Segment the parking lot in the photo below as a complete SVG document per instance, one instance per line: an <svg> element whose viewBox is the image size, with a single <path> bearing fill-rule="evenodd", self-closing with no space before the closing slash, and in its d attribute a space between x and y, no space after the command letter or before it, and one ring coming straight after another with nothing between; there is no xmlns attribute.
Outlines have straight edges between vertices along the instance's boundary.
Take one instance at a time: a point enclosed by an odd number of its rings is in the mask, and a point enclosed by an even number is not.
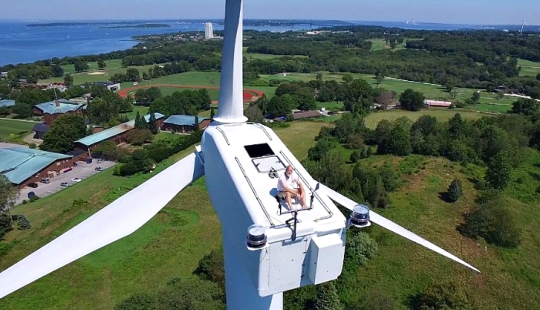
<svg viewBox="0 0 540 310"><path fill-rule="evenodd" d="M65 188L61 186L61 183L65 182L71 185L76 184L70 180L77 177L83 181L90 176L100 172L95 170L96 167L100 167L104 169L110 168L116 164L110 161L104 161L100 163L94 159L92 163L78 162L76 166L70 171L50 179L50 183L48 184L37 182L38 186L37 188L26 187L19 191L19 196L15 204L20 204L24 200L28 200L28 192L34 192L38 197L42 198L48 196Z"/></svg>

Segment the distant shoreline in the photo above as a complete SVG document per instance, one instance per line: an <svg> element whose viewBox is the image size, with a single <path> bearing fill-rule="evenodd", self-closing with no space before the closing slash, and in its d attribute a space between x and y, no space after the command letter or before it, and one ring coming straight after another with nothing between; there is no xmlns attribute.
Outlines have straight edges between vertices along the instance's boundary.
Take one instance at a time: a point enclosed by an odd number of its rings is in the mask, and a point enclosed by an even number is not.
<svg viewBox="0 0 540 310"><path fill-rule="evenodd" d="M113 29L134 28L171 28L171 26L167 24L138 24L136 25L128 25L108 26L102 26L98 28Z"/></svg>

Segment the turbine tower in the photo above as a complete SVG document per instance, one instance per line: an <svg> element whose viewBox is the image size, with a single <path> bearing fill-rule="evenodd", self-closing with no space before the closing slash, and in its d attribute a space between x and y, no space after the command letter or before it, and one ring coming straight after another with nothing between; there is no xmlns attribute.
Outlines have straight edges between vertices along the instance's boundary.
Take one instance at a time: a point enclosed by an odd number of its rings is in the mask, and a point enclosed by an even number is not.
<svg viewBox="0 0 540 310"><path fill-rule="evenodd" d="M218 113L211 125L204 132L201 143L194 152L113 202L89 218L6 270L0 273L0 298L5 296L62 267L92 252L132 233L146 223L184 188L205 174L209 196L221 222L225 264L227 308L237 310L283 310L283 292L308 285L315 285L336 279L341 273L344 259L346 232L352 227L364 228L374 223L478 272L476 268L415 234L314 180L275 133L269 128L260 124L249 123L243 114L242 77L242 34L243 0L226 0L226 7L220 95ZM277 196L277 178L291 165L307 195L308 209L299 208L298 201L289 205ZM334 202L352 211L348 219L341 213Z"/></svg>

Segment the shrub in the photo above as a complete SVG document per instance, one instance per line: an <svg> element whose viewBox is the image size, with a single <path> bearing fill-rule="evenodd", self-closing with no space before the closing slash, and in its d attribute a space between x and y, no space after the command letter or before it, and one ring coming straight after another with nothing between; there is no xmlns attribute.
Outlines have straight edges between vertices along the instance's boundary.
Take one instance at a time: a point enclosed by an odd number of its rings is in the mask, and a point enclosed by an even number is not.
<svg viewBox="0 0 540 310"><path fill-rule="evenodd" d="M29 202L33 202L39 199L40 198L36 195L32 195L34 196L30 197Z"/></svg>
<svg viewBox="0 0 540 310"><path fill-rule="evenodd" d="M521 238L521 232L516 224L512 215L505 207L503 203L498 199L493 199L478 205L466 216L465 222L457 229L464 235L475 238L482 237L489 243L504 247L515 248L520 244Z"/></svg>
<svg viewBox="0 0 540 310"><path fill-rule="evenodd" d="M356 150L352 152L349 159L351 163L355 163L362 158L362 155L360 151Z"/></svg>
<svg viewBox="0 0 540 310"><path fill-rule="evenodd" d="M17 222L18 230L26 230L31 228L31 225L29 221L26 217L26 216L22 214L17 216Z"/></svg>
<svg viewBox="0 0 540 310"><path fill-rule="evenodd" d="M346 252L345 254L348 260L354 261L357 265L364 265L375 255L378 250L378 245L376 241L370 237L368 233L364 232L355 233L351 231L351 232L347 239L346 244Z"/></svg>
<svg viewBox="0 0 540 310"><path fill-rule="evenodd" d="M461 181L457 179L454 179L449 186L447 192L447 200L450 202L456 202L456 201L463 196L462 187Z"/></svg>
<svg viewBox="0 0 540 310"><path fill-rule="evenodd" d="M223 248L213 250L207 254L200 260L197 269L193 272L203 279L211 281L215 283L224 290L225 288L224 260L223 252Z"/></svg>
<svg viewBox="0 0 540 310"><path fill-rule="evenodd" d="M476 308L469 298L465 290L455 283L451 282L446 282L444 283L438 283L430 285L422 292L412 297L411 304L411 309L428 310L451 309L462 310L471 310Z"/></svg>
<svg viewBox="0 0 540 310"><path fill-rule="evenodd" d="M0 242L0 257L5 256L13 247L13 243Z"/></svg>
<svg viewBox="0 0 540 310"><path fill-rule="evenodd" d="M0 214L0 239L4 237L5 234L11 230L12 230L12 222L11 217L6 214Z"/></svg>

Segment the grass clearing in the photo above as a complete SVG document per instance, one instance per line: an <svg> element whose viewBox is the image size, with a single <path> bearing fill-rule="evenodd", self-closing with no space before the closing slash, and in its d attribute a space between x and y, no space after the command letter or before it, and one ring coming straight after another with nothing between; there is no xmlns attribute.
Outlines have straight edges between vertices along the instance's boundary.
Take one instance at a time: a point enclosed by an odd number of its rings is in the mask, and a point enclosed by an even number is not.
<svg viewBox="0 0 540 310"><path fill-rule="evenodd" d="M449 251L480 269L482 273L476 274L459 265L375 225L368 229L368 233L379 242L379 251L374 259L370 260L366 267L341 277L345 284L364 283L366 285L354 286L355 291L342 292L342 298L359 302L371 293L375 289L381 289L398 300L399 304L397 309L405 309L410 295L424 289L427 285L445 280L452 280L471 293L471 298L476 301L478 309L536 309L540 304L540 293L537 289L540 282L540 262L537 257L540 246L536 228L540 223L540 219L529 215L539 212L538 196L533 200L525 202L510 196L520 196L524 193L523 189L511 188L507 190L509 208L516 214L516 219L523 232L521 246L516 249L506 249L488 245L481 241L471 240L460 235L455 228L463 221L462 213L471 208L478 193L470 179L478 176L477 169L470 166L463 167L446 159L413 155L405 158L390 156L376 156L360 161L367 166L379 166L386 162L391 162L395 170L402 173L404 181L400 189L390 194L391 208L383 210L376 210L379 214L399 224ZM455 177L463 181L464 198L455 203L447 203L439 198L439 193L447 190L448 186ZM528 161L515 172L516 178L531 171L538 162L537 153L527 154ZM530 192L540 185L540 180L528 177L519 185L528 187Z"/></svg>
<svg viewBox="0 0 540 310"><path fill-rule="evenodd" d="M427 109L415 112L400 110L381 111L369 114L365 119L366 125L368 128L375 129L380 121L384 119L391 122L401 117L405 117L409 118L413 122L417 120L420 116L424 115L428 115L436 117L440 122L446 121L453 117L457 113L461 113L462 118L471 120L481 118L484 114L468 111L453 110L445 109L437 110L432 108L428 110Z"/></svg>
<svg viewBox="0 0 540 310"><path fill-rule="evenodd" d="M11 134L18 135L21 133L26 133L31 131L36 123L34 122L19 120L0 118L0 140L8 140Z"/></svg>
<svg viewBox="0 0 540 310"><path fill-rule="evenodd" d="M211 250L219 247L221 242L221 230L219 221L211 204L202 178L176 196L160 213L133 234L85 257L0 300L0 309L112 309L116 303L136 293L145 292L151 293L163 288L171 278L190 275L197 266L199 260ZM126 178L112 176L113 169L108 169L81 182L35 202L15 207L12 214L25 214L32 224L32 229L25 231L12 230L6 237L6 241L15 244L12 250L0 259L0 268L6 268L55 238L105 206L109 201L146 180L193 151L190 148L159 164L154 172L148 175L137 175ZM291 128L280 128L275 131L299 159L305 157L321 127L328 124L309 122L291 123ZM87 203L76 207L72 206L74 199L85 199ZM153 197L140 197L143 204Z"/></svg>
<svg viewBox="0 0 540 310"><path fill-rule="evenodd" d="M535 62L522 59L518 59L518 64L521 68L519 75L522 76L529 76L536 77L536 75L540 73L540 62Z"/></svg>
<svg viewBox="0 0 540 310"><path fill-rule="evenodd" d="M386 44L386 40L384 39L369 39L365 41L370 41L372 42L371 51L377 51L387 49L391 49L391 46L388 44ZM405 40L404 43L398 44L396 44L396 49L395 47L394 51L399 50L405 49L406 47Z"/></svg>

